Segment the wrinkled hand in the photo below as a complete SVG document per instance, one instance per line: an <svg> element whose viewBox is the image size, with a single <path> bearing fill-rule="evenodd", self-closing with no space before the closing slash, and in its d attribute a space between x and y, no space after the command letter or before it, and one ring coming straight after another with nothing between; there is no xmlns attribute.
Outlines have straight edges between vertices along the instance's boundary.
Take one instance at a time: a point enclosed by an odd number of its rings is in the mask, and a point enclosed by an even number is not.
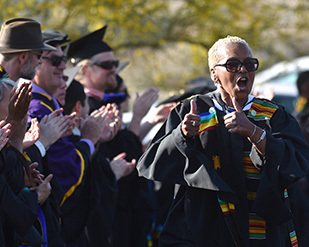
<svg viewBox="0 0 309 247"><path fill-rule="evenodd" d="M237 111L228 114L224 116L224 122L225 126L231 134L232 133L236 133L247 137L251 135L253 133L254 129L254 124L248 119L246 115L242 110L235 98L233 97L232 101L233 103L234 109Z"/></svg>
<svg viewBox="0 0 309 247"><path fill-rule="evenodd" d="M136 94L136 98L133 105L133 118L134 116L137 117L139 119L141 119L147 114L151 107L159 97L159 89L158 89L154 87L150 87L141 95L140 96L137 92Z"/></svg>
<svg viewBox="0 0 309 247"><path fill-rule="evenodd" d="M36 118L35 119L31 119L31 126L27 132L25 134L23 141L23 151L31 146L39 139L40 135L40 127L38 122Z"/></svg>
<svg viewBox="0 0 309 247"><path fill-rule="evenodd" d="M32 86L30 82L24 82L16 89L14 88L11 93L10 96L8 107L8 115L6 119L6 122L11 123L12 127L12 130L9 136L11 136L15 130L15 129L20 122L26 115L28 111L29 106L31 99L31 94Z"/></svg>
<svg viewBox="0 0 309 247"><path fill-rule="evenodd" d="M9 139L8 136L11 131L10 129L11 125L12 124L4 124L7 123L3 120L1 121L0 122L0 152L2 149L7 143Z"/></svg>
<svg viewBox="0 0 309 247"><path fill-rule="evenodd" d="M115 157L114 158L110 163L111 168L117 180L118 180L128 175L132 172L136 165L136 160L134 159L133 158L131 162L127 162L124 158L126 157L126 154L125 153L121 153Z"/></svg>
<svg viewBox="0 0 309 247"><path fill-rule="evenodd" d="M199 131L200 122L201 118L196 113L197 106L194 100L191 100L190 103L190 112L187 114L186 114L182 123L181 129L184 135L185 136L189 138L194 136L198 135Z"/></svg>
<svg viewBox="0 0 309 247"><path fill-rule="evenodd" d="M43 144L45 148L49 147L51 145L66 134L68 133L68 129L70 129L71 128L70 123L72 120L71 116L63 116L59 114L63 111L60 109L55 111L49 115L45 116L41 119L40 126L40 136L39 141Z"/></svg>

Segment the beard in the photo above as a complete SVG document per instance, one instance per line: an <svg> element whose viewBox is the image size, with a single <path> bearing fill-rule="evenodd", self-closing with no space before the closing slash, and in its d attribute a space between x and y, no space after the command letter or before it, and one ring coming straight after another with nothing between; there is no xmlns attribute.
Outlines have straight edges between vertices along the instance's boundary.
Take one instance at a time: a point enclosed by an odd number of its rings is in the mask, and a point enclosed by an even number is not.
<svg viewBox="0 0 309 247"><path fill-rule="evenodd" d="M36 71L36 67L33 66L33 59L34 58L30 57L29 58L22 68L21 67L20 73L20 77L25 79L32 80L34 78Z"/></svg>
<svg viewBox="0 0 309 247"><path fill-rule="evenodd" d="M106 86L107 90L112 90L116 88L117 87L117 83L116 76L114 75L109 75L106 81Z"/></svg>

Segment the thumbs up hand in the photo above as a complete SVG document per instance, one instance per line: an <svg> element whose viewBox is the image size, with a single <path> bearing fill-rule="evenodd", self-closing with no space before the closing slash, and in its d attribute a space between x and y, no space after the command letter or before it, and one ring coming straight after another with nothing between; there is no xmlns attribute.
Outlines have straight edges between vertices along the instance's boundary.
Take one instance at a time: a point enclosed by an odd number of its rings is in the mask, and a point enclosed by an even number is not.
<svg viewBox="0 0 309 247"><path fill-rule="evenodd" d="M243 136L250 136L252 133L254 129L254 123L250 122L246 115L243 111L241 107L236 100L234 96L232 99L233 106L236 111L235 111L224 116L224 122L225 126L228 130L231 133L235 133L239 134Z"/></svg>
<svg viewBox="0 0 309 247"><path fill-rule="evenodd" d="M182 127L181 128L184 135L189 138L190 137L198 135L200 123L201 117L196 114L197 108L196 104L194 100L191 100L190 103L190 112L187 114L186 114L182 123Z"/></svg>

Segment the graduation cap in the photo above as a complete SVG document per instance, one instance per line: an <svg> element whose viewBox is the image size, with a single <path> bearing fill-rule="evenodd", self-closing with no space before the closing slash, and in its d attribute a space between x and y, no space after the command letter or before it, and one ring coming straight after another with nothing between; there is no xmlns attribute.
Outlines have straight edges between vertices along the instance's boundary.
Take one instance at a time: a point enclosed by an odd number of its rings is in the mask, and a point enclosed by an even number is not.
<svg viewBox="0 0 309 247"><path fill-rule="evenodd" d="M67 87L66 92L64 109L64 115L69 115L73 109L77 101L80 101L83 107L86 99L86 94L85 94L83 85L79 82L73 79L69 86Z"/></svg>
<svg viewBox="0 0 309 247"><path fill-rule="evenodd" d="M200 77L202 78L197 78L186 82L186 84L189 84L194 85L184 90L184 92L173 96L159 103L159 105L174 102L179 102L185 99L198 94L203 94L216 90L216 86L214 85L213 81L207 78L204 78Z"/></svg>
<svg viewBox="0 0 309 247"><path fill-rule="evenodd" d="M74 41L70 43L70 46L67 54L73 64L76 64L81 61L85 59L89 59L95 55L104 52L112 51L111 47L105 42L103 40L106 31L107 25L105 25L105 26Z"/></svg>
<svg viewBox="0 0 309 247"><path fill-rule="evenodd" d="M42 31L42 36L43 42L50 45L54 47L58 45L62 45L69 42L70 40L69 38L68 40L68 35L64 33L59 32L54 30L46 30Z"/></svg>

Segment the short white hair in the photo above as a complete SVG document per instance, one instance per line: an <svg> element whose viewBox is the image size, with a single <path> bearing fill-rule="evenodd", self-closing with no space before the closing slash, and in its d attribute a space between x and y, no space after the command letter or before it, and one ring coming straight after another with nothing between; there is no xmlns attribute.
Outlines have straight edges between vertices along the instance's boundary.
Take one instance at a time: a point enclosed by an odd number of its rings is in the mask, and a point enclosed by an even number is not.
<svg viewBox="0 0 309 247"><path fill-rule="evenodd" d="M214 68L214 67L222 58L222 54L220 54L219 49L223 46L236 43L245 45L251 50L247 42L243 39L239 37L235 36L227 36L227 37L217 40L209 50L208 53L208 61L209 69Z"/></svg>

